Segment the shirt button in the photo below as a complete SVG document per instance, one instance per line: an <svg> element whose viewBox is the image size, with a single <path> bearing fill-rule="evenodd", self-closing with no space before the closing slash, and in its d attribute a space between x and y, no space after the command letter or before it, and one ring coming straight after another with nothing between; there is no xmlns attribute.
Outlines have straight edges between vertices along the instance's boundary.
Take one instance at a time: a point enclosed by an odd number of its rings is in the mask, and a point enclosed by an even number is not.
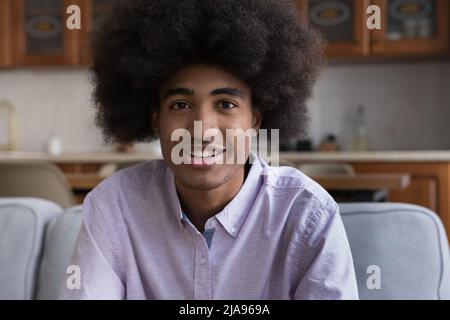
<svg viewBox="0 0 450 320"><path fill-rule="evenodd" d="M211 220L210 226L213 228L217 226L217 223L214 219L212 222Z"/></svg>
<svg viewBox="0 0 450 320"><path fill-rule="evenodd" d="M205 259L202 255L202 258L200 260L200 264L203 265L205 264Z"/></svg>
<svg viewBox="0 0 450 320"><path fill-rule="evenodd" d="M235 233L237 229L234 227L232 227L231 230L232 233Z"/></svg>

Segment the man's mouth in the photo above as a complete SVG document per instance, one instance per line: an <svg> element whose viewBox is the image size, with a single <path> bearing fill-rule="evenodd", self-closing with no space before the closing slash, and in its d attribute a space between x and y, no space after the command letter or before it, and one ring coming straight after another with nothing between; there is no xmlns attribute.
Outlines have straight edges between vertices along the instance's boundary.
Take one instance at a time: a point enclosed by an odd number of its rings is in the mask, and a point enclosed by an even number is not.
<svg viewBox="0 0 450 320"><path fill-rule="evenodd" d="M224 149L220 150L212 150L194 151L189 151L187 152L189 156L196 158L211 158L223 153Z"/></svg>
<svg viewBox="0 0 450 320"><path fill-rule="evenodd" d="M186 152L186 155L191 158L188 160L188 164L199 166L210 166L216 164L221 157L223 156L227 149L221 147L217 147L217 148L209 146L209 147L202 150L190 150Z"/></svg>

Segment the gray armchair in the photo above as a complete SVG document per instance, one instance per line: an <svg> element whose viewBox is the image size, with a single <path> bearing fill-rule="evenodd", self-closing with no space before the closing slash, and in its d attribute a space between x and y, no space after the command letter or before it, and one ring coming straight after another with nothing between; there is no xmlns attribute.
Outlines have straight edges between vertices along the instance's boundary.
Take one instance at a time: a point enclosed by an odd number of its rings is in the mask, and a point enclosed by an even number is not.
<svg viewBox="0 0 450 320"><path fill-rule="evenodd" d="M62 213L62 209L57 205L49 201L33 198L0 198L0 299L32 299L35 297L36 279L41 260L41 255L46 227L51 221Z"/></svg>
<svg viewBox="0 0 450 320"><path fill-rule="evenodd" d="M65 211L54 203L47 200L34 198L0 198L0 299L56 299L64 279L66 269L71 257L81 223L81 206L73 207Z"/></svg>
<svg viewBox="0 0 450 320"><path fill-rule="evenodd" d="M80 227L82 222L81 213L81 205L79 205L68 209L51 221L47 229L43 249L43 253L37 279L37 289L35 298L41 300L47 300L56 299L66 276L65 272L72 256Z"/></svg>
<svg viewBox="0 0 450 320"><path fill-rule="evenodd" d="M425 208L413 205L394 203L354 203L350 204L340 204L340 209L352 252L358 284L360 299L450 299L450 283L449 244L442 223L436 214ZM367 283L371 275L375 275L378 270L380 278L380 288L378 289Z"/></svg>

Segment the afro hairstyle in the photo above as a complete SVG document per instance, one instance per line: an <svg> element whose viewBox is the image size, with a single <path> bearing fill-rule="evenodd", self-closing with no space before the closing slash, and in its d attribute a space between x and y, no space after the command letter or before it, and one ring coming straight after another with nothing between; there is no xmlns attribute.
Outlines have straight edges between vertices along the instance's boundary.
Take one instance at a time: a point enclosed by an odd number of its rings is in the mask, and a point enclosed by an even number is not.
<svg viewBox="0 0 450 320"><path fill-rule="evenodd" d="M92 58L91 79L94 86L93 100L96 111L96 124L102 130L104 141L125 144L150 141L156 138L151 122L151 116L159 107L159 89L164 80L185 66L198 62L216 65L246 82L252 93L252 107L262 113L262 129L279 129L281 142L304 137L309 121L306 104L320 70L325 62L323 51L325 42L320 34L310 26L295 4L287 0L114 0L90 33L90 49Z"/></svg>

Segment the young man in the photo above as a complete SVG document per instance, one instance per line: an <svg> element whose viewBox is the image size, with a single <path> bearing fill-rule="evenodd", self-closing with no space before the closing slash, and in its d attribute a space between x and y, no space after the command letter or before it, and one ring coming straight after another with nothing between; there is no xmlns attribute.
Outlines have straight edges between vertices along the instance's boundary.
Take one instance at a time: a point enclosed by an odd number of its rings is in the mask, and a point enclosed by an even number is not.
<svg viewBox="0 0 450 320"><path fill-rule="evenodd" d="M83 223L71 264L78 265L81 271L81 288L71 290L64 287L60 298L75 299L357 299L358 295L351 253L336 203L320 186L294 168L271 166L250 151L247 143L240 149L234 139L220 143L203 135L212 129L226 137L226 130L280 129L280 139L300 137L306 128L305 100L309 97L322 60L323 45L319 36L304 23L295 6L288 1L267 0L251 1L232 0L186 1L118 0L93 33L92 48L97 121L107 141L126 143L160 138L164 160L147 162L122 170L106 180L88 194L83 205ZM201 122L200 149L190 148L181 156L192 161L175 162L173 150L180 141L172 139L174 131L182 129L198 140L195 124ZM249 161L228 163L219 162L242 152ZM216 144L214 153L204 152L210 144Z"/></svg>

